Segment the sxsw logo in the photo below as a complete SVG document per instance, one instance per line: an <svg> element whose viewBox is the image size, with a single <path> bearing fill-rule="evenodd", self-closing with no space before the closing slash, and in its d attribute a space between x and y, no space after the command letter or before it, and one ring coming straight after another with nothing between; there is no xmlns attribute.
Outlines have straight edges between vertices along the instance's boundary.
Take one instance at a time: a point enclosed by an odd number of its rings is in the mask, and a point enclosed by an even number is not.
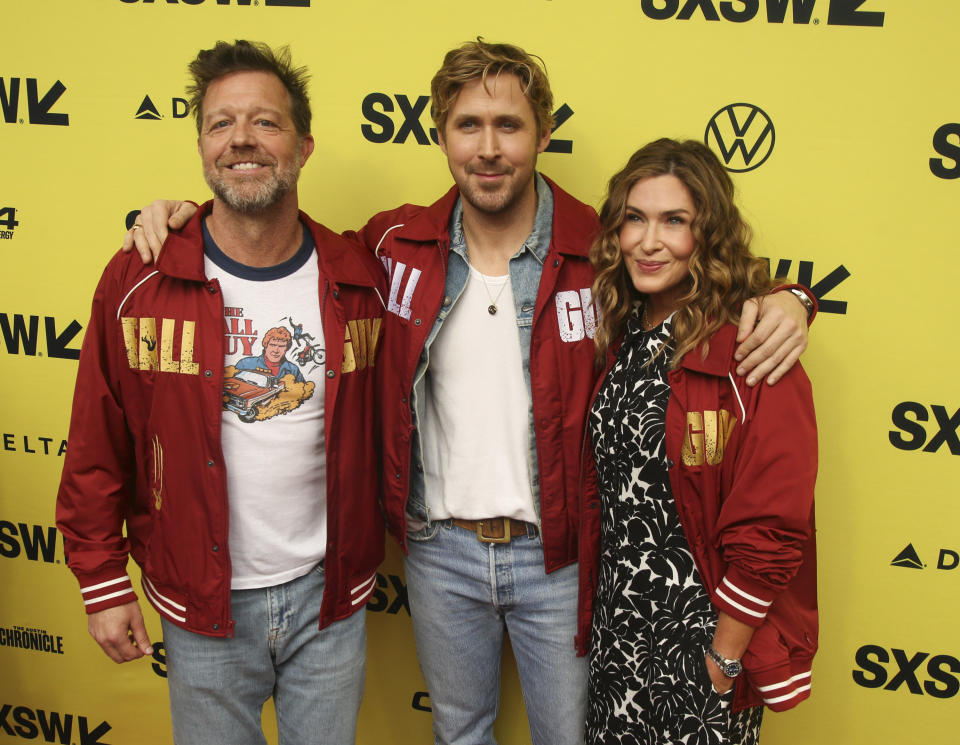
<svg viewBox="0 0 960 745"><path fill-rule="evenodd" d="M57 536L56 527L22 523L15 524L5 520L0 520L0 557L9 558L16 558L22 556L31 561L39 561L50 564L59 562L56 558Z"/></svg>
<svg viewBox="0 0 960 745"><path fill-rule="evenodd" d="M730 22L741 23L753 20L758 16L761 4L765 7L767 23L785 23L788 8L792 10L791 19L794 24L820 24L820 17L813 18L814 8L827 8L827 25L874 27L882 27L884 23L884 11L860 9L868 0L811 0L758 0L641 0L641 11L649 18L655 20L666 20L674 17L678 20L689 20L698 13L706 21L719 21L723 19Z"/></svg>
<svg viewBox="0 0 960 745"><path fill-rule="evenodd" d="M101 738L113 728L107 721L102 721L92 729L87 717L19 705L7 704L0 705L0 732L12 737L34 740L38 738L47 743L59 743L63 745L109 745Z"/></svg>
<svg viewBox="0 0 960 745"><path fill-rule="evenodd" d="M389 614L396 614L403 610L410 615L406 585L398 575L383 575L377 572L376 579L376 586L366 607L368 612L385 612Z"/></svg>
<svg viewBox="0 0 960 745"><path fill-rule="evenodd" d="M163 116L149 95L145 96L133 118L140 120L159 120L164 118ZM189 111L188 100L175 97L171 99L171 114L173 119L181 119L187 117Z"/></svg>
<svg viewBox="0 0 960 745"><path fill-rule="evenodd" d="M932 144L935 150L942 158L930 157L929 166L932 173L940 179L953 179L960 178L960 123L947 123L936 130L933 137ZM947 163L952 160L952 164Z"/></svg>
<svg viewBox="0 0 960 745"><path fill-rule="evenodd" d="M900 648L888 649L880 645L867 644L860 647L855 654L856 667L852 672L853 681L864 688L896 691L905 686L910 694L931 696L935 698L951 698L960 691L960 661L955 656L947 654L932 655L922 651L911 654Z"/></svg>
<svg viewBox="0 0 960 745"><path fill-rule="evenodd" d="M775 141L775 129L769 116L757 106L747 103L735 103L724 107L715 113L708 123L704 136L704 142L722 159L728 171L737 172L745 172L753 170L766 162L772 152Z"/></svg>
<svg viewBox="0 0 960 745"><path fill-rule="evenodd" d="M912 543L908 543L907 546L896 555L891 562L890 566L915 569L924 569L927 565L921 559L918 553ZM939 570L952 570L960 567L960 553L946 548L940 548L936 568Z"/></svg>
<svg viewBox="0 0 960 745"><path fill-rule="evenodd" d="M13 238L14 229L20 224L16 217L16 208L12 207L0 207L0 240L7 240Z"/></svg>
<svg viewBox="0 0 960 745"><path fill-rule="evenodd" d="M960 455L960 440L957 430L960 425L960 408L950 415L947 408L941 405L932 405L928 408L920 403L907 400L896 405L892 412L892 422L897 429L890 430L888 434L890 443L896 448L909 451L922 449L923 452L935 453L945 444L952 455ZM929 439L927 430L923 423L930 421L930 413L932 411L936 429Z"/></svg>
<svg viewBox="0 0 960 745"><path fill-rule="evenodd" d="M361 103L361 112L366 122L361 125L361 132L364 138L372 143L379 144L391 142L404 145L411 136L419 145L439 144L437 132L434 127L424 127L422 118L430 119L428 108L430 101L429 96L422 95L417 97L415 101L405 94L396 94L392 96L379 92L373 92L366 95ZM556 132L575 112L566 104L562 104L554 113L554 126L551 132ZM545 152L572 154L573 140L552 139ZM398 126L393 117L396 112L402 120Z"/></svg>
<svg viewBox="0 0 960 745"><path fill-rule="evenodd" d="M0 313L0 334L8 354L23 354L29 356L43 356L43 352L37 352L39 337L39 316L31 315ZM81 324L74 319L61 331L57 330L58 323L54 317L44 316L44 325L47 357L78 360L80 350L68 347L70 343L82 329Z"/></svg>
<svg viewBox="0 0 960 745"><path fill-rule="evenodd" d="M67 89L60 80L55 81L41 96L38 79L13 77L9 78L0 77L0 110L5 123L24 123L63 126L69 125L69 114L50 111ZM26 92L26 121L23 117L23 111L20 105L21 100L22 86Z"/></svg>
<svg viewBox="0 0 960 745"><path fill-rule="evenodd" d="M311 4L311 0L209 0L209 5L226 6L234 5L241 6L260 5L261 3L267 7L294 7L309 8ZM120 0L126 4L133 4L137 3L144 4L159 4L164 3L170 5L183 5L194 6L204 4L205 0Z"/></svg>
<svg viewBox="0 0 960 745"><path fill-rule="evenodd" d="M847 314L847 301L825 297L836 288L852 275L842 264L831 270L814 282L814 261L797 261L797 283L809 288L817 298L819 313ZM779 259L775 271L770 272L771 277L786 277L790 275L793 260L788 259ZM763 258L771 266L770 258Z"/></svg>

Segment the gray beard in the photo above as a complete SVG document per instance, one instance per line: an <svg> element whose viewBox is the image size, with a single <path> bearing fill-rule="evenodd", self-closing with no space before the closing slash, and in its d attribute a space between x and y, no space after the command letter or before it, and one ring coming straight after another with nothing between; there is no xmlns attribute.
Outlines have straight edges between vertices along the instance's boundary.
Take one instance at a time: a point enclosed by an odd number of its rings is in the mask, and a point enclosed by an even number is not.
<svg viewBox="0 0 960 745"><path fill-rule="evenodd" d="M251 189L249 185L245 188L230 185L220 178L212 177L205 173L206 180L216 197L233 210L242 214L256 214L262 212L278 203L297 183L300 171L299 165L295 165L285 171L278 172L266 181Z"/></svg>

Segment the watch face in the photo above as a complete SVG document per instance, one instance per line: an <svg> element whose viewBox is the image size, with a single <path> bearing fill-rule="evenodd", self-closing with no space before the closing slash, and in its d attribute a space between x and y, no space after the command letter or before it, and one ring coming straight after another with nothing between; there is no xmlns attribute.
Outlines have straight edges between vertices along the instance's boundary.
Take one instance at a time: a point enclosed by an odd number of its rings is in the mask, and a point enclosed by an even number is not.
<svg viewBox="0 0 960 745"><path fill-rule="evenodd" d="M741 673L742 669L741 662L730 662L722 666L722 671L726 677L735 678Z"/></svg>

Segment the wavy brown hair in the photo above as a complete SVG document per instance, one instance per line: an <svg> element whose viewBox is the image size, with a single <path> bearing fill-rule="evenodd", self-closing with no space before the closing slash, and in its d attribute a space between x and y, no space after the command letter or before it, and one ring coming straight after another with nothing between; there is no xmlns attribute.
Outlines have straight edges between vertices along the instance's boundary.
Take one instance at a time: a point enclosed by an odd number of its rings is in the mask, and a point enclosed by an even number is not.
<svg viewBox="0 0 960 745"><path fill-rule="evenodd" d="M701 143L663 138L647 144L632 155L625 167L610 179L607 196L600 212L601 229L590 250L590 259L596 272L592 293L600 315L595 338L598 362L603 360L609 347L623 335L634 305L645 298L633 285L624 262L619 240L619 231L625 217L629 191L642 179L672 174L686 186L696 210L691 226L696 245L689 261L689 277L687 291L680 300L672 325L676 348L672 362L674 368L685 354L704 342L725 323L738 321L741 304L751 297L768 292L772 286L767 262L752 255L749 248L752 234L734 203L734 185L715 153Z"/></svg>
<svg viewBox="0 0 960 745"><path fill-rule="evenodd" d="M277 76L289 93L291 104L291 116L297 132L302 137L310 133L311 121L311 108L307 90L309 75L306 67L295 67L292 62L289 48L285 46L274 50L263 42L238 40L234 44L219 40L213 48L201 50L188 67L192 80L186 91L189 97L189 108L194 116L198 133L202 133L203 101L208 88L214 81L231 73L243 71L255 71L271 73Z"/></svg>
<svg viewBox="0 0 960 745"><path fill-rule="evenodd" d="M551 131L553 124L553 98L543 61L539 58L514 45L502 43L487 43L479 36L476 41L467 42L457 48L447 52L442 65L431 81L432 117L438 132L443 137L448 113L462 87L467 83L479 78L487 91L487 79L504 73L516 75L519 79L524 94L530 102L534 112L540 137Z"/></svg>

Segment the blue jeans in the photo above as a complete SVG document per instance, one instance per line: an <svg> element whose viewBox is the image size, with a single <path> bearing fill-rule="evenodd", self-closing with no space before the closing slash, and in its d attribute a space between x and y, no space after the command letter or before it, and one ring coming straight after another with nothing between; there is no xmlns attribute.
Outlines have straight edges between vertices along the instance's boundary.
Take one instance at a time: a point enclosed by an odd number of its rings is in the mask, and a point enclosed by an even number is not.
<svg viewBox="0 0 960 745"><path fill-rule="evenodd" d="M574 647L576 629L578 582L576 564L546 575L540 536L523 536L505 544L480 543L475 534L440 520L409 536L405 571L419 663L430 693L435 741L439 745L491 745L498 706L504 631L508 633L515 656L534 745L583 745L588 669L586 658L576 658Z"/></svg>
<svg viewBox="0 0 960 745"><path fill-rule="evenodd" d="M231 591L231 612L236 625L234 638L213 638L190 632L162 620L175 745L266 745L261 723L262 706L271 695L274 699L280 745L353 745L365 676L365 614L363 610L318 632L318 620L324 584L323 569L319 566L302 577L274 587Z"/></svg>

